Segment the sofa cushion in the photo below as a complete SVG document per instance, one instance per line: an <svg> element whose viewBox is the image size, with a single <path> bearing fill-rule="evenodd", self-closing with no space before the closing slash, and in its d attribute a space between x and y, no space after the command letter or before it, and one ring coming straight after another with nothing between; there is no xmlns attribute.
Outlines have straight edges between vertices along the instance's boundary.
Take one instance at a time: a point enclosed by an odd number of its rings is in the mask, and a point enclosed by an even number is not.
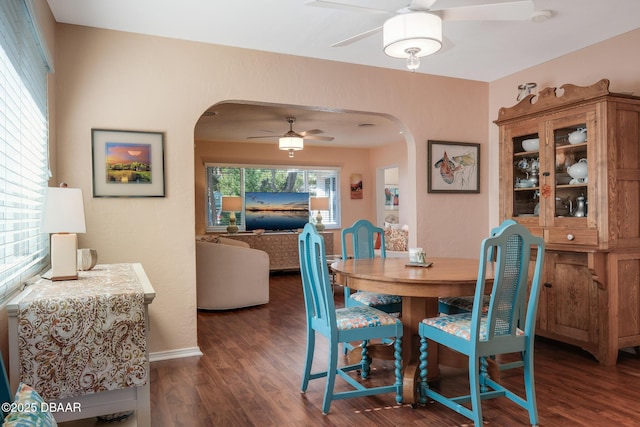
<svg viewBox="0 0 640 427"><path fill-rule="evenodd" d="M206 241L210 243L223 244L232 246L245 247L247 248L251 246L248 243L234 239L226 238L216 235L205 235L196 240Z"/></svg>

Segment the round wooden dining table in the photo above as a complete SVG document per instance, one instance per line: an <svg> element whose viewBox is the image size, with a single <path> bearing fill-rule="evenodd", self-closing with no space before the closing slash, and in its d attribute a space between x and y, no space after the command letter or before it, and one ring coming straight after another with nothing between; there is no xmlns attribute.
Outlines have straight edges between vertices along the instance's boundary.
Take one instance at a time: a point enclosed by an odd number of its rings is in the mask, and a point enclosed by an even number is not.
<svg viewBox="0 0 640 427"><path fill-rule="evenodd" d="M478 273L479 260L459 258L432 258L425 260L432 263L430 267L408 266L409 262L408 258L383 258L338 260L330 265L336 276L335 283L354 289L402 296L403 348L403 402L412 404L417 402L417 389L419 354L419 345L418 326L423 318L438 316L438 296L463 296L474 295ZM428 355L429 380L438 376L439 353L435 343L430 343Z"/></svg>

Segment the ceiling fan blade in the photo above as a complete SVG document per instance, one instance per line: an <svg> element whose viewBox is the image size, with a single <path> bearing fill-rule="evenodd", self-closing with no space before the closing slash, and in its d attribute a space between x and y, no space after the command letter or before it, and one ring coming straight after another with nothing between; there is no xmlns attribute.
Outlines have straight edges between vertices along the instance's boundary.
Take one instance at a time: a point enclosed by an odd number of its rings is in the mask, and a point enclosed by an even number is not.
<svg viewBox="0 0 640 427"><path fill-rule="evenodd" d="M361 12L379 14L389 14L393 12L389 10L383 10L353 5L337 2L325 0L311 0L306 2L305 1L305 5L317 7L328 8L332 9L345 10L357 12Z"/></svg>
<svg viewBox="0 0 640 427"><path fill-rule="evenodd" d="M269 136L250 136L245 139L252 139L269 138L278 138L282 135L273 135Z"/></svg>
<svg viewBox="0 0 640 427"><path fill-rule="evenodd" d="M304 137L308 135L315 135L325 133L323 130L317 129L311 129L313 130L309 130L302 132L299 133L299 134Z"/></svg>
<svg viewBox="0 0 640 427"><path fill-rule="evenodd" d="M363 39L377 33L382 31L383 26L380 26L348 38L338 42L331 45L331 47L339 47L346 46Z"/></svg>
<svg viewBox="0 0 640 427"><path fill-rule="evenodd" d="M410 4L407 8L408 10L415 11L427 11L431 9L433 5L438 1L436 0L412 0Z"/></svg>
<svg viewBox="0 0 640 427"><path fill-rule="evenodd" d="M307 140L328 141L333 141L334 139L334 137L324 136L315 136L311 135L313 136L305 136L304 139Z"/></svg>
<svg viewBox="0 0 640 427"><path fill-rule="evenodd" d="M476 21L481 20L486 21L509 20L529 20L534 10L532 1L528 0L510 2L468 6L440 10L438 13L444 21Z"/></svg>

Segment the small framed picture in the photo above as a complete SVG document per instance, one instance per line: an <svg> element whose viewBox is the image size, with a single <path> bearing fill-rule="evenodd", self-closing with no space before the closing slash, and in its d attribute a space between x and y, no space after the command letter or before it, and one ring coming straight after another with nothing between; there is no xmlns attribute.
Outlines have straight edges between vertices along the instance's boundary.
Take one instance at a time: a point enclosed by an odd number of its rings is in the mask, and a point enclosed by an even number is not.
<svg viewBox="0 0 640 427"><path fill-rule="evenodd" d="M479 193L480 167L480 144L474 143L436 141L428 140L428 193Z"/></svg>
<svg viewBox="0 0 640 427"><path fill-rule="evenodd" d="M119 130L92 129L93 187L93 197L165 197L164 157L164 134L160 132L126 131Z"/></svg>
<svg viewBox="0 0 640 427"><path fill-rule="evenodd" d="M350 177L350 199L363 199L363 178L362 174L358 173L353 173Z"/></svg>

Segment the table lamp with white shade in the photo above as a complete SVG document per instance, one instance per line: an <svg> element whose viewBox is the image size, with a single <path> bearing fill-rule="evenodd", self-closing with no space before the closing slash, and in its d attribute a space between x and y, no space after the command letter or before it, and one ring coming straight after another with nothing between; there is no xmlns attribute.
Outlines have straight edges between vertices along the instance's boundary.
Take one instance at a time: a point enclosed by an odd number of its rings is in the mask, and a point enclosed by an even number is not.
<svg viewBox="0 0 640 427"><path fill-rule="evenodd" d="M67 188L65 183L58 187L48 187L46 192L41 230L45 233L52 233L50 249L51 255L51 280L57 281L62 280L74 280L78 278L77 267L77 233L85 233L86 229L82 191L78 188Z"/></svg>
<svg viewBox="0 0 640 427"><path fill-rule="evenodd" d="M315 227L316 225L316 230L320 232L325 230L325 226L322 221L321 211L329 211L329 197L311 197L310 200L310 207L312 211L315 210L317 211L316 222Z"/></svg>
<svg viewBox="0 0 640 427"><path fill-rule="evenodd" d="M226 196L222 197L222 201L221 210L225 212L230 212L229 219L229 225L227 228L227 233L234 234L238 232L238 228L235 223L236 223L236 219L235 212L242 211L242 198L239 196Z"/></svg>

